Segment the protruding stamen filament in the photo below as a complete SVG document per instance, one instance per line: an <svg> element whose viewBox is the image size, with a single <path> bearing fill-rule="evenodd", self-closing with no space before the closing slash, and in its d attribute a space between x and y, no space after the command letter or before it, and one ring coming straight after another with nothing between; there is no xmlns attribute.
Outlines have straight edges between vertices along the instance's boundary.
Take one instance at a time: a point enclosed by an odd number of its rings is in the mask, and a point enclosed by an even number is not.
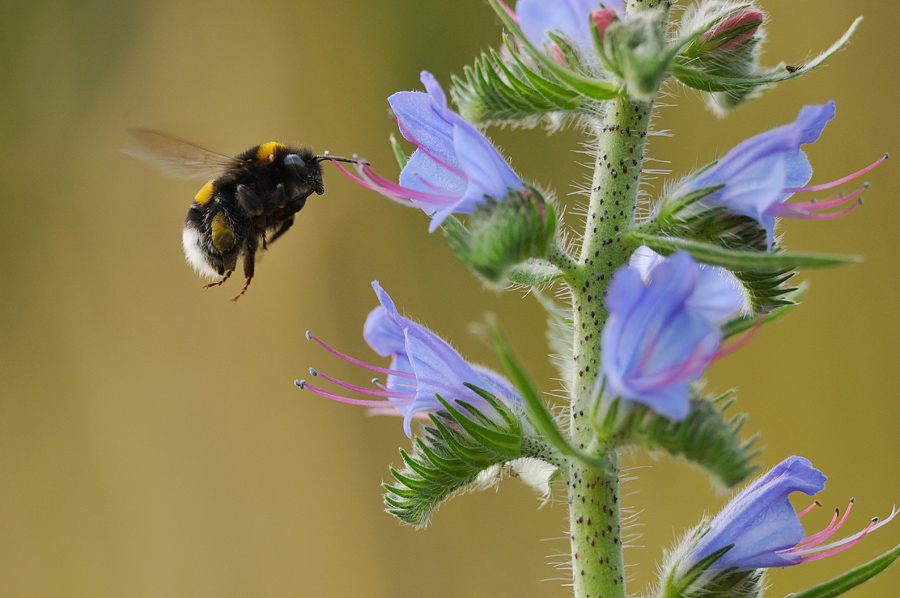
<svg viewBox="0 0 900 598"><path fill-rule="evenodd" d="M853 546L867 534L890 522L899 512L894 504L891 514L885 519L881 521L874 517L866 528L857 533L837 541L824 545L820 543L835 532L845 521L854 503L852 499L840 522L836 525L834 524L836 516L825 530L805 539L795 547L778 552L784 557L794 559L799 557L798 562L805 562L819 559L836 554Z"/></svg>
<svg viewBox="0 0 900 598"><path fill-rule="evenodd" d="M806 562L813 561L828 557L841 552L853 546L858 542L874 528L878 520L878 517L872 519L869 525L853 539L841 544L830 550L809 556L802 557L802 562Z"/></svg>
<svg viewBox="0 0 900 598"><path fill-rule="evenodd" d="M306 383L306 381L301 381L296 385L302 390L309 390L314 393L327 398L341 402L350 404L375 408L381 408L399 406L406 406L413 403L413 399L403 399L387 401L381 400L372 400L354 399L333 393L316 386Z"/></svg>
<svg viewBox="0 0 900 598"><path fill-rule="evenodd" d="M316 342L333 354L349 362L369 370L385 374L411 379L415 380L415 375L410 373L374 366L348 356L332 348L319 339L314 336L307 330L306 337L308 340L312 340Z"/></svg>
<svg viewBox="0 0 900 598"><path fill-rule="evenodd" d="M334 378L325 374L320 373L310 368L310 373L315 376L318 376L340 386L359 393L390 398L411 399L415 396L415 392L398 392L391 390L380 391L369 388L353 385Z"/></svg>
<svg viewBox="0 0 900 598"><path fill-rule="evenodd" d="M814 201L799 203L776 203L766 210L766 214L777 216L802 219L829 219L843 216L861 205L861 200L857 200L840 211L828 213L821 213L821 211L851 202L870 186L865 184L847 196L835 195L823 201Z"/></svg>
<svg viewBox="0 0 900 598"><path fill-rule="evenodd" d="M890 157L887 153L870 165L854 173L840 179L827 183L818 185L799 188L791 188L783 189L783 193L811 192L815 192L829 189L835 187L860 176L868 172Z"/></svg>
<svg viewBox="0 0 900 598"><path fill-rule="evenodd" d="M817 507L822 507L821 503L817 500L815 500L811 505L799 513L797 515L798 518L802 517L813 509Z"/></svg>
<svg viewBox="0 0 900 598"><path fill-rule="evenodd" d="M726 356L736 351L746 345L756 334L763 324L760 322L755 324L735 340L726 346L721 346L714 356L715 359Z"/></svg>

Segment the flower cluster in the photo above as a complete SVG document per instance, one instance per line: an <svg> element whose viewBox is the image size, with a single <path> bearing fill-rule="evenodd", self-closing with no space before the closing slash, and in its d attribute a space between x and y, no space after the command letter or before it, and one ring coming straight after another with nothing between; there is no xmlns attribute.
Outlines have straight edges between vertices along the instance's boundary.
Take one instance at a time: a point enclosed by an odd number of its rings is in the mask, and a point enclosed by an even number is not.
<svg viewBox="0 0 900 598"><path fill-rule="evenodd" d="M622 447L640 445L686 459L729 486L746 480L758 454L740 434L745 415L725 415L732 392L707 397L702 378L710 364L746 344L755 330L792 310L803 293L787 283L799 268L837 264L836 258L788 252L775 243L777 218L822 219L842 217L855 209L866 185L819 200L791 201L794 196L831 190L870 171L888 157L830 183L811 185L813 169L803 147L817 141L835 114L835 102L803 106L795 121L755 135L672 186L643 219L636 209L649 118L662 84L672 77L733 107L771 85L816 67L845 44L854 28L826 52L802 67L763 72L757 66L766 15L750 1L704 0L684 11L680 28L669 23L671 4L612 0L519 0L512 9L500 0L488 0L512 33L503 52L490 52L453 84L452 97L474 124L449 108L446 94L431 72L420 73L424 91L395 92L388 99L401 135L416 148L408 160L398 148L401 171L397 183L381 175L362 159L346 174L362 186L431 215L430 232L440 227L457 256L487 283L498 287L511 281L531 289L564 284L572 305L563 308L542 297L551 319L574 344L556 350L571 363L569 419L556 416L493 324L489 335L510 378L466 361L444 339L402 315L378 282L372 283L380 305L369 313L362 333L368 345L391 365L381 367L344 355L307 332L307 336L340 358L387 378L362 387L309 369L328 384L295 383L319 396L402 417L404 434L413 439L415 418L431 418L402 456L406 469L391 471L397 483L385 484L387 510L409 524L424 526L438 503L523 459L535 459L553 475L568 476L572 550L583 567L573 579L576 595L624 596L620 505L607 494L618 487L617 457ZM800 521L814 509L795 511L788 498L794 491L813 496L825 490L826 477L805 458L790 457L747 486L717 516L690 530L665 567L661 598L760 598L764 569L794 565L837 555L893 519L899 511L839 540L833 539L848 519L853 502L820 531L808 535ZM535 122L562 114L558 122L582 122L595 134L596 162L580 254L566 240L553 196L522 180L476 125ZM853 586L877 573L874 566L843 579Z"/></svg>

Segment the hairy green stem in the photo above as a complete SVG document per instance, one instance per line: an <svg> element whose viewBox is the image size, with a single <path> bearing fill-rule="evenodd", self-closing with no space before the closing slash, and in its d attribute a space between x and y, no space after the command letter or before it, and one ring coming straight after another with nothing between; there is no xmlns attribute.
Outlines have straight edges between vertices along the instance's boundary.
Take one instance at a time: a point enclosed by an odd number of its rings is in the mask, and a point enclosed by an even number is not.
<svg viewBox="0 0 900 598"><path fill-rule="evenodd" d="M574 311L574 365L571 386L570 434L572 443L577 450L589 452L600 459L599 467L572 458L569 469L568 490L572 568L575 598L625 598L626 594L620 507L618 449L598 443L590 420L600 368L600 345L601 333L608 314L603 300L611 278L616 269L627 262L633 249L619 236L633 224L646 138L651 117L652 103L641 103L622 97L605 103L605 114L594 123L597 141L595 166L586 221L586 227L575 276L571 279ZM660 3L650 0L631 0L627 9L637 11L659 7ZM668 6L663 2L663 16L667 16Z"/></svg>

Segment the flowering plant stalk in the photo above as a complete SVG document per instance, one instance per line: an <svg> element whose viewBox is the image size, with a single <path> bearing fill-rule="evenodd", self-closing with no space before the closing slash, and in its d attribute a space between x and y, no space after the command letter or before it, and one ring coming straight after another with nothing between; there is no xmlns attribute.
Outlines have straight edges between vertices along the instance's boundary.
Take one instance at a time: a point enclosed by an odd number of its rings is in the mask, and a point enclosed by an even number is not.
<svg viewBox="0 0 900 598"><path fill-rule="evenodd" d="M562 415L554 414L505 339L496 319L487 326L506 375L466 361L445 339L402 314L386 291L373 282L378 303L364 324L364 338L385 365L350 357L309 333L326 351L383 377L361 386L309 369L318 380L297 380L297 386L323 397L368 408L373 413L399 416L413 447L400 453L403 464L384 487L387 512L418 528L427 524L440 504L460 491L489 483L508 470L547 493L565 493L569 509L572 587L575 597L626 597L618 459L625 448L639 447L683 457L729 488L745 482L759 465L755 437L741 437L745 415L726 415L735 393L708 394L702 379L710 363L750 342L755 331L795 309L805 291L791 282L799 269L845 264L853 257L785 251L775 230L779 218L823 219L843 217L856 209L865 184L845 193L796 201L840 186L879 165L887 155L831 182L809 185L814 171L802 147L817 142L836 113L834 102L802 106L794 123L777 123L674 184L640 218L636 210L647 136L661 87L681 84L701 91L716 114L732 110L777 83L810 72L846 45L860 21L830 48L802 67L759 67L766 15L750 1L700 0L671 24L671 2L640 0L519 0L515 6L488 0L507 29L500 50L486 53L451 82L455 111L437 77L426 71L420 76L425 91L398 92L388 99L401 135L415 147L410 157L393 141L401 171L397 180L361 159L346 174L361 185L403 205L423 210L472 272L493 288L553 286L567 294L569 302L560 306L538 293L553 325L566 333L554 341L570 401ZM806 459L793 455L750 483L716 517L701 521L666 555L655 594L660 597L762 596L766 570L825 558L851 547L895 517L896 510L850 534L841 533L851 509L837 510L825 530L808 534L787 497L797 491L811 496L824 490L826 477ZM579 126L592 141L593 171L579 244L567 244L552 194L518 174L483 132L488 125L502 124L533 126L544 123L553 131L562 126ZM877 574L900 555L900 548L800 594L804 598L836 596Z"/></svg>

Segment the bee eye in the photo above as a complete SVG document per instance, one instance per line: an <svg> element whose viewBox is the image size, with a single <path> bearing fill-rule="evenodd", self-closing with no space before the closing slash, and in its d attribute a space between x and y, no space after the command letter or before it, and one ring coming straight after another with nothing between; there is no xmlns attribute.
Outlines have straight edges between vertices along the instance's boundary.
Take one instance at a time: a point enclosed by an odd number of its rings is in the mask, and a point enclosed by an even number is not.
<svg viewBox="0 0 900 598"><path fill-rule="evenodd" d="M301 157L296 154L287 154L284 159L285 164L293 166L302 172L306 174L306 165L304 161Z"/></svg>

